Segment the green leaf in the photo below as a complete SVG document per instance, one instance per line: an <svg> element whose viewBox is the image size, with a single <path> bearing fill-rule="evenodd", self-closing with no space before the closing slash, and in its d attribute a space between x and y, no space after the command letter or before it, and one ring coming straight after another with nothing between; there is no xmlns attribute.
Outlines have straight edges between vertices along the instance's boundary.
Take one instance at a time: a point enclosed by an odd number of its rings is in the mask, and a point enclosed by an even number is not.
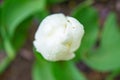
<svg viewBox="0 0 120 80"><path fill-rule="evenodd" d="M87 52L92 48L96 41L98 32L98 26L99 28L98 23L98 13L95 8L91 7L89 2L89 4L88 4L85 2L81 4L76 8L74 9L76 10L73 10L71 15L77 19L83 24L85 32L84 36L82 40L80 48L75 52L77 53L76 56L79 60L81 58L81 54L83 54Z"/></svg>
<svg viewBox="0 0 120 80"><path fill-rule="evenodd" d="M85 76L78 70L74 63L75 62L70 61L72 62L68 61L70 62L58 62L52 63L54 76L56 77L56 80L62 80L64 77L64 80L86 80Z"/></svg>
<svg viewBox="0 0 120 80"><path fill-rule="evenodd" d="M34 0L36 1L32 0L7 0L4 4L4 15L6 26L7 26L10 37L12 37L15 32L16 29L19 24L27 18L36 13L37 12L38 12L44 9L45 5L45 0Z"/></svg>
<svg viewBox="0 0 120 80"><path fill-rule="evenodd" d="M6 59L1 62L3 63L0 63L1 67L1 69L5 70L5 69L15 57L17 55L15 54L17 50L21 47L26 38L26 35L28 27L27 25L29 24L30 26L30 23L25 21L27 19L32 20L28 18L30 17L34 14L44 9L45 4L45 0L35 0L37 1L31 0L5 0L3 4L2 3L2 8L0 5L0 9L2 9L0 17L1 17L0 20L1 21L0 26L0 31L2 39L2 42L7 55ZM15 36L14 34L15 32ZM24 21L26 22L23 22Z"/></svg>
<svg viewBox="0 0 120 80"><path fill-rule="evenodd" d="M33 72L32 70L33 80L44 80L42 79L49 80L62 80L64 77L64 80L86 80L86 79L82 73L78 70L73 61L69 62L65 62L61 61L60 63L60 61L54 62L47 61L44 59L43 58L40 53L36 52L35 51L36 60L35 64L37 64L33 66Z"/></svg>
<svg viewBox="0 0 120 80"><path fill-rule="evenodd" d="M50 14L48 10L46 9L43 10L36 14L36 17L40 23L46 16L48 16Z"/></svg>
<svg viewBox="0 0 120 80"><path fill-rule="evenodd" d="M2 36L0 31L0 51L2 48ZM1 23L2 16L1 11L1 4L0 7L0 28L1 30L1 25L2 21Z"/></svg>
<svg viewBox="0 0 120 80"><path fill-rule="evenodd" d="M18 51L24 43L26 41L28 34L28 28L29 30L31 23L32 25L32 18L29 18L24 21L18 26L12 39L12 43L15 50ZM22 34L21 35L21 33L22 33Z"/></svg>
<svg viewBox="0 0 120 80"><path fill-rule="evenodd" d="M32 80L55 80L55 79L52 73L51 68L51 64L46 62L41 62L43 61L39 62L41 61L35 61L34 66L33 64L32 75Z"/></svg>
<svg viewBox="0 0 120 80"><path fill-rule="evenodd" d="M0 5L0 33L1 41L2 43L1 42L0 47L2 44L2 49L3 47L5 51L6 51L7 55L0 63L0 74L4 71L13 59L14 59L15 55L13 54L15 54L15 50L14 50L10 40L7 34L7 33L4 20L3 6L3 5L4 4Z"/></svg>
<svg viewBox="0 0 120 80"><path fill-rule="evenodd" d="M119 31L116 19L116 15L114 13L110 13L105 23L104 28L102 33L101 44L99 48L95 51L93 51L89 52L89 55L86 54L83 59L84 59L84 60L88 65L94 69L102 71L110 71L120 68L120 49L119 51L120 47L120 42L119 44L120 38L120 31Z"/></svg>
<svg viewBox="0 0 120 80"><path fill-rule="evenodd" d="M66 1L64 0L47 0L47 3L50 4L60 3Z"/></svg>

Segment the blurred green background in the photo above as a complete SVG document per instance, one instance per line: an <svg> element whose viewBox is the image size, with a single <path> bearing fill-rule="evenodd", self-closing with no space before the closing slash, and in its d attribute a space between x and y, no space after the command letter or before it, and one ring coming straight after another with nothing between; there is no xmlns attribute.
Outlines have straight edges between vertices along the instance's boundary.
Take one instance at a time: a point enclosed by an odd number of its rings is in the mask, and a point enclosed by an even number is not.
<svg viewBox="0 0 120 80"><path fill-rule="evenodd" d="M0 0L0 80L120 80L120 0ZM40 23L43 19L44 18L50 14L54 14L52 13L63 13L66 15L72 16L79 20L84 26L85 32L85 34L82 41L81 46L76 52L76 56L75 59L69 61L65 61L51 62L44 60L42 56L34 50L34 48L32 42L34 39L34 34Z"/></svg>

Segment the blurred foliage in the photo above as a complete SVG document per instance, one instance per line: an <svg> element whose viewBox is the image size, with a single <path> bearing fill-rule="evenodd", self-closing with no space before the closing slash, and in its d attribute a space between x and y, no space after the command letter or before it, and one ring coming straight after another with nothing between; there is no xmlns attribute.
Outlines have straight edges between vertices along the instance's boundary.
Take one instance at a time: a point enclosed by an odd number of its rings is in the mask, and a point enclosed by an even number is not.
<svg viewBox="0 0 120 80"><path fill-rule="evenodd" d="M60 3L65 1L67 0L46 0L47 2L47 4L53 4Z"/></svg>
<svg viewBox="0 0 120 80"><path fill-rule="evenodd" d="M18 51L20 49L24 42L27 38L26 36L28 35L27 32L28 34L28 29L29 29L32 22L32 18L31 17L29 18L25 20L23 20L25 21L21 23L17 28L11 41L13 43L11 44L15 46L13 46L16 51ZM16 36L20 36L18 37L16 39ZM21 35L21 33L22 33L22 34Z"/></svg>
<svg viewBox="0 0 120 80"><path fill-rule="evenodd" d="M61 79L70 80L86 80L86 79L83 74L79 71L75 65L76 64L72 61L68 61L54 62L47 61L44 59L43 58L38 52L34 52L36 57L36 60L33 66L33 72L32 70L33 75L32 73L33 77L33 80L44 80L42 79L49 80L63 80Z"/></svg>
<svg viewBox="0 0 120 80"><path fill-rule="evenodd" d="M42 79L49 80L63 80L61 79L69 80L86 80L84 76L83 77L83 73L82 75L77 68L76 68L74 63L72 62L61 62L57 63L59 62L54 63L46 62L38 62L36 61L35 65L34 63L33 72L33 80L44 80Z"/></svg>
<svg viewBox="0 0 120 80"><path fill-rule="evenodd" d="M85 33L80 47L76 52L76 58L73 60L69 61L53 62L49 62L43 59L41 55L34 50L35 52L36 59L33 65L32 74L32 76L33 80L63 80L61 79L70 80L86 80L85 76L83 75L81 71L79 71L75 65L76 61L81 61L81 60L90 67L95 70L102 72L107 72L111 71L111 73L108 77L107 80L113 80L114 77L120 73L120 62L119 64L120 50L119 52L120 46L119 42L120 40L120 33L118 25L116 20L116 16L115 12L113 12L109 13L102 30L100 40L100 46L96 47L95 46L98 39L98 33L100 32L99 27L99 22L98 24L99 18L98 13L96 9L95 8L91 6L94 0L86 0L75 8L71 13L71 16L75 17L77 19L84 25ZM64 2L66 0L4 0L2 4L0 4L0 51L1 49L5 50L7 55L5 59L1 62L0 63L0 73L2 73L15 57L17 52L21 47L24 43L27 37L27 32L30 27L30 26L34 19L37 19L39 22L50 13L48 9L47 10L48 5L52 5L58 3Z"/></svg>
<svg viewBox="0 0 120 80"><path fill-rule="evenodd" d="M9 35L11 38L12 36L13 35L15 31L17 26L23 21L27 18L34 14L35 13L44 9L45 5L45 0L35 0L37 1L31 0L19 0L21 1L15 0L8 0L4 2L4 9L3 7L4 11L3 12L4 16L4 20L6 21L3 21L7 24L4 26L7 26ZM12 8L12 12L11 10Z"/></svg>
<svg viewBox="0 0 120 80"><path fill-rule="evenodd" d="M120 42L119 44L120 38L120 31L119 31L116 19L116 15L114 13L110 13L104 25L104 28L102 32L101 43L99 48L95 51L89 51L88 54L89 52L88 57L87 55L86 57L87 53L84 57L85 62L94 69L96 69L102 71L109 71L113 70L118 69L120 68L120 64L119 60L120 54L119 48L120 50ZM92 55L89 55L90 54Z"/></svg>
<svg viewBox="0 0 120 80"><path fill-rule="evenodd" d="M3 60L4 61L0 63L1 67L0 65L0 72L4 71L4 70L10 62L14 59L17 52L21 47L25 41L26 40L27 32L30 27L30 25L33 19L33 15L37 15L35 14L43 10L44 10L46 2L44 1L46 0L35 0L37 1L31 0L5 0L1 5L0 12L1 10L0 17L1 17L0 24L0 31L2 42L1 40L4 50L5 48L6 54L7 52L7 57Z"/></svg>

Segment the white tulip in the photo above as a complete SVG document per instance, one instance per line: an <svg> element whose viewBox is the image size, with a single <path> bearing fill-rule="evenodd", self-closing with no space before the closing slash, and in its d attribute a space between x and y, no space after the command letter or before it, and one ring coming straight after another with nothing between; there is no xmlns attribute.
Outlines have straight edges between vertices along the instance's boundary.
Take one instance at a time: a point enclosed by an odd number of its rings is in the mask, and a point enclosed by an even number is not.
<svg viewBox="0 0 120 80"><path fill-rule="evenodd" d="M83 26L79 21L72 17L66 16L63 14L52 14L54 15L47 16L41 23L35 35L35 39L34 43L33 43L37 51L42 54L43 57L47 60L52 61L69 60L75 57L74 51L75 52L80 46L81 40L84 34L84 30Z"/></svg>

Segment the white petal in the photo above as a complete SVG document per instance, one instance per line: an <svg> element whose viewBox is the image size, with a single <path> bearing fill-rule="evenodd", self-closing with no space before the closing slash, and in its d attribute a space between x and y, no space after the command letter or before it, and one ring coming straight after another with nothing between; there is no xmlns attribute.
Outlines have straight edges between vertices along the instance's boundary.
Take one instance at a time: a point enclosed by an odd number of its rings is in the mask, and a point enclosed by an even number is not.
<svg viewBox="0 0 120 80"><path fill-rule="evenodd" d="M67 17L62 14L54 14L52 15L51 15L45 18L41 23L35 35L35 41L33 43L37 51L40 52L45 59L51 61L68 60L69 60L75 57L74 51L75 51L79 48L81 40L83 36L84 32L83 26L75 19L71 17Z"/></svg>
<svg viewBox="0 0 120 80"><path fill-rule="evenodd" d="M73 43L71 47L71 50L74 51L80 47L82 36L83 38L84 33L84 29L83 25L74 18L70 17L67 17L67 21L68 19L70 24L71 22L71 28L72 26L71 31L72 34L71 34L73 37Z"/></svg>

